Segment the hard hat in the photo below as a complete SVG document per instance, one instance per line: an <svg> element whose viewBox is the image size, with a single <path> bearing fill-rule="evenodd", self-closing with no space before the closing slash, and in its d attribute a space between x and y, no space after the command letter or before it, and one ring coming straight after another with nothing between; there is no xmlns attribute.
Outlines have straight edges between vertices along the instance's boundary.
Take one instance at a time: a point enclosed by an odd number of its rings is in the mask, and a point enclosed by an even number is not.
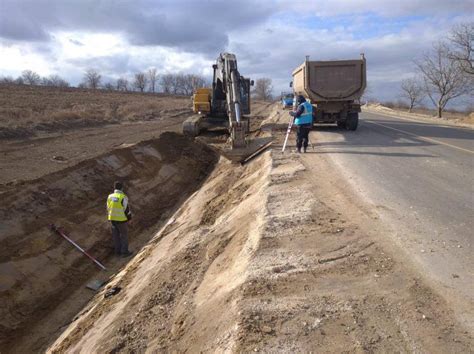
<svg viewBox="0 0 474 354"><path fill-rule="evenodd" d="M305 96L299 95L298 98L298 103L300 104L306 101L307 100L303 97Z"/></svg>

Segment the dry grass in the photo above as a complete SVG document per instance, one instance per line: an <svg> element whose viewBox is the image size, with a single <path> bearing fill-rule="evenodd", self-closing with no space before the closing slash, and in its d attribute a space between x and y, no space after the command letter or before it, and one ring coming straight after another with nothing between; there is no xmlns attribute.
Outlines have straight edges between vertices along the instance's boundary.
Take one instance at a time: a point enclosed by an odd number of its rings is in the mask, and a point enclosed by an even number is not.
<svg viewBox="0 0 474 354"><path fill-rule="evenodd" d="M415 117L423 118L441 121L446 122L451 122L457 124L470 125L474 125L474 112L465 112L453 110L447 110L443 112L443 118L437 118L437 112L432 109L422 108L418 107L413 109L411 113L409 113L407 108L398 104L392 104L391 102L379 104L381 103L370 103L368 107L372 109L380 110L388 112L392 112L398 114L403 114Z"/></svg>
<svg viewBox="0 0 474 354"><path fill-rule="evenodd" d="M191 111L191 101L189 97L169 96L158 94L93 90L70 88L60 88L6 85L0 85L0 138L15 138L33 135L40 131L51 131L132 121L158 119L163 113L175 112L178 114Z"/></svg>
<svg viewBox="0 0 474 354"><path fill-rule="evenodd" d="M461 111L463 110L450 109L446 109L443 113L443 118L448 119L454 119L454 120L467 118L472 112L469 110ZM408 113L409 107L405 103L399 102L393 103L395 102L382 102L381 105L388 108L401 112ZM437 118L437 110L435 109L423 107L414 107L411 113L429 116Z"/></svg>

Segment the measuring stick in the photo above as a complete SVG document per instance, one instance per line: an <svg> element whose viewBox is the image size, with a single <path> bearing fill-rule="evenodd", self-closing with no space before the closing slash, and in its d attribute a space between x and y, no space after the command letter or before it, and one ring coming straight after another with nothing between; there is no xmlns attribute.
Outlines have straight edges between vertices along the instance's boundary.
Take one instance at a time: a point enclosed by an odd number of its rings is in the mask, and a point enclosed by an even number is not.
<svg viewBox="0 0 474 354"><path fill-rule="evenodd" d="M54 224L51 224L50 227L52 231L54 231L64 238L70 243L76 247L76 248L90 259L103 270L106 270L105 266L104 266L98 261L90 255L83 249L77 244L72 240Z"/></svg>
<svg viewBox="0 0 474 354"><path fill-rule="evenodd" d="M286 135L283 146L282 150L282 154L285 150L289 135L290 134L293 123L293 117L291 117L288 127Z"/></svg>

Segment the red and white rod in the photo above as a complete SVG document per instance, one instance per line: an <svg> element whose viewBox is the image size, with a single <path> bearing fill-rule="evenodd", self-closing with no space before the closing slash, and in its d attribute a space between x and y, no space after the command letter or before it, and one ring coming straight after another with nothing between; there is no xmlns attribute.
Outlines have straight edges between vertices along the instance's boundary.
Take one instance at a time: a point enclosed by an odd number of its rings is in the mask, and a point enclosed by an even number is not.
<svg viewBox="0 0 474 354"><path fill-rule="evenodd" d="M76 243L71 239L55 225L51 223L50 228L64 238L70 243L76 247L76 248L90 259L103 270L106 270L106 267L102 265L102 264L89 254Z"/></svg>

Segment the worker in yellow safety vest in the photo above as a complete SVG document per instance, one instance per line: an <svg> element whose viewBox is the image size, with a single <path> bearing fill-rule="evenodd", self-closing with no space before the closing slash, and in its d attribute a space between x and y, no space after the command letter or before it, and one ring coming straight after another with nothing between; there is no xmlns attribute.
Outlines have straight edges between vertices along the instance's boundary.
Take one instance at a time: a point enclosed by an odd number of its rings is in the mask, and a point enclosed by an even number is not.
<svg viewBox="0 0 474 354"><path fill-rule="evenodd" d="M112 234L114 245L115 254L122 257L128 257L133 254L128 248L128 237L127 222L131 220L132 216L127 196L123 191L123 183L118 181L114 182L114 192L107 197L107 211L108 219L111 224Z"/></svg>

